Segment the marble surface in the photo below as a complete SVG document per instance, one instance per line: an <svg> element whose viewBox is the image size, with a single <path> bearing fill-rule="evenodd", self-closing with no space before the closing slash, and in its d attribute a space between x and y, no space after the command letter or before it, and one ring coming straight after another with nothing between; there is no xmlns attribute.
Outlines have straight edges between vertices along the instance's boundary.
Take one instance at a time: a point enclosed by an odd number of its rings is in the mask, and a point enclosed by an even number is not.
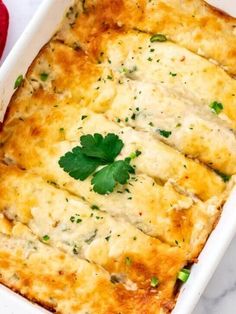
<svg viewBox="0 0 236 314"><path fill-rule="evenodd" d="M236 314L236 237L235 237L211 280L201 298L193 313L188 314ZM7 55L31 18L42 0L4 0L4 1L8 8L10 13L10 26L8 39L2 60L2 62ZM216 2L219 6L227 8L235 2L234 8L235 10L234 14L236 14L236 0L210 0L211 3ZM17 308L16 311L12 314L17 314ZM5 312L1 314L10 314Z"/></svg>

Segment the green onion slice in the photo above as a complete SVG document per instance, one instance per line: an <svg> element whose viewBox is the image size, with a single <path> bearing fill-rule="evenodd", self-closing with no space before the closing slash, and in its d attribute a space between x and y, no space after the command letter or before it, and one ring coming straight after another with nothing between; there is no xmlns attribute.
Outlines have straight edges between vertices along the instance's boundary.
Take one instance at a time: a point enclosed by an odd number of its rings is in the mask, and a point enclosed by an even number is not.
<svg viewBox="0 0 236 314"><path fill-rule="evenodd" d="M167 37L165 35L161 34L157 34L153 35L150 39L150 40L152 43L155 42L163 42L167 41Z"/></svg>
<svg viewBox="0 0 236 314"><path fill-rule="evenodd" d="M18 76L16 80L14 85L14 89L15 89L21 86L23 79L23 75L22 74Z"/></svg>
<svg viewBox="0 0 236 314"><path fill-rule="evenodd" d="M190 275L190 270L185 268L184 268L180 270L178 274L177 278L183 282L186 282L188 279Z"/></svg>

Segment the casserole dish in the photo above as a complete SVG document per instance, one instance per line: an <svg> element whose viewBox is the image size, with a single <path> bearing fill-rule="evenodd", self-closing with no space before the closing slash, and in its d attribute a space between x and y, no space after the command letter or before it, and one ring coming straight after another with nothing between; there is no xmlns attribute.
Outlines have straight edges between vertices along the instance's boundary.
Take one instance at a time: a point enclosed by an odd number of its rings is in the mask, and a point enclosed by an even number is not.
<svg viewBox="0 0 236 314"><path fill-rule="evenodd" d="M31 63L41 47L49 40L57 27L66 8L68 8L68 1L57 1L56 10L54 1L46 1L30 26L29 30L26 31L21 39L11 53L1 69L0 80L2 113L4 114L7 105L13 92L13 88L8 87L14 85L15 79L18 75L26 73L28 67ZM206 245L199 258L199 262L194 266L189 280L182 289L175 308L174 313L186 314L191 312L199 297L228 245L234 234L236 217L234 220L233 204L235 200L235 194L233 191L231 196L225 205L220 220L215 229L212 233ZM48 25L43 25L42 20L46 20L50 21ZM37 33L37 40L32 40L34 33ZM1 293L5 294L7 290L3 289ZM19 58L21 59L21 63L18 65ZM25 54L26 48L29 53ZM227 225L227 229L223 226Z"/></svg>

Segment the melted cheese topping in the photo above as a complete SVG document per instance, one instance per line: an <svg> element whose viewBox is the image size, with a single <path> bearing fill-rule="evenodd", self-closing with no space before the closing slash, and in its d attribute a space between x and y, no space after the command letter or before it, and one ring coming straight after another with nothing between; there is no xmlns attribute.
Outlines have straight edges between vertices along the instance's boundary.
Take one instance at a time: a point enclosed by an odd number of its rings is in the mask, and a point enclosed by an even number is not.
<svg viewBox="0 0 236 314"><path fill-rule="evenodd" d="M235 74L232 51L234 47L232 27L234 20L218 13L200 0L170 1L123 1L90 0L76 2L69 10L57 34L41 51L31 66L21 87L13 97L0 134L1 147L0 152L0 281L28 298L61 314L112 314L169 313L174 306L179 284L177 279L179 270L196 260L219 216L221 208L233 185L233 180L226 182L236 171L236 115L235 80L221 68L227 66L228 73ZM105 134L116 133L125 145L116 160L122 160L138 150L142 153L131 162L135 167L135 173L125 185L117 185L112 193L105 195L96 194L91 187L91 176L83 181L72 179L58 164L60 157L80 144L80 136L95 133ZM172 42L150 42L151 34L158 32L165 34ZM221 103L220 112L214 112L211 107L213 102ZM152 278L160 280L154 288ZM210 58L216 60L221 66L214 64ZM138 32L137 28L148 33ZM214 41L217 32L218 42Z"/></svg>
<svg viewBox="0 0 236 314"><path fill-rule="evenodd" d="M235 58L236 54L236 34L235 30L236 26L235 18L229 16L212 7L203 0L187 0L183 1L175 0L155 0L151 1L141 0L114 0L111 4L109 0L86 0L84 3L84 8L80 8L80 18L78 18L72 28L68 28L66 21L56 37L64 41L71 46L76 43L83 47L87 45L92 36L97 37L98 33L109 27L121 29L136 29L153 34L159 33L164 34L172 41L220 65L230 73L234 75L236 74ZM84 10L85 14L81 14Z"/></svg>
<svg viewBox="0 0 236 314"><path fill-rule="evenodd" d="M1 228L0 239L0 271L1 275L0 282L19 292L33 301L37 301L40 304L59 313L83 314L88 313L121 313L137 313L138 310L145 311L147 301L150 311L154 312L156 309L161 313L167 313L165 302L168 304L168 299L163 300L161 291L157 294L150 290L133 290L125 288L119 281L115 283L110 274L99 267L75 256L68 255L55 248L41 242L34 236L28 228L20 223L16 223L13 227L10 233L6 235ZM162 294L167 295L167 291L172 291L171 287L165 286ZM168 278L176 278L172 274L174 269L168 270ZM133 301L132 306L127 302L131 297Z"/></svg>

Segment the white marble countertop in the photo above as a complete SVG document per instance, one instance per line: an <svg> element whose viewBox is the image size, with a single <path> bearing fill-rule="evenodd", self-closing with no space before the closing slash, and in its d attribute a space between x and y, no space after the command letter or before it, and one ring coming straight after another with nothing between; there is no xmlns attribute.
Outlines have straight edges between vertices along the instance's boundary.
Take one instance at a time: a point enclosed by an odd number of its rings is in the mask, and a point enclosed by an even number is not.
<svg viewBox="0 0 236 314"><path fill-rule="evenodd" d="M236 236L230 246L225 256L218 267L218 268L204 293L201 298L194 312L189 314L236 314ZM2 62L7 55L31 18L42 0L4 0L4 1L8 8L10 13L10 26L7 44L4 52ZM227 9L228 6L235 2L234 8L235 10L234 14L236 14L236 0L209 0L209 2L218 4L219 6L223 6ZM0 307L0 314L17 314L17 310L13 313L1 312L1 304Z"/></svg>

